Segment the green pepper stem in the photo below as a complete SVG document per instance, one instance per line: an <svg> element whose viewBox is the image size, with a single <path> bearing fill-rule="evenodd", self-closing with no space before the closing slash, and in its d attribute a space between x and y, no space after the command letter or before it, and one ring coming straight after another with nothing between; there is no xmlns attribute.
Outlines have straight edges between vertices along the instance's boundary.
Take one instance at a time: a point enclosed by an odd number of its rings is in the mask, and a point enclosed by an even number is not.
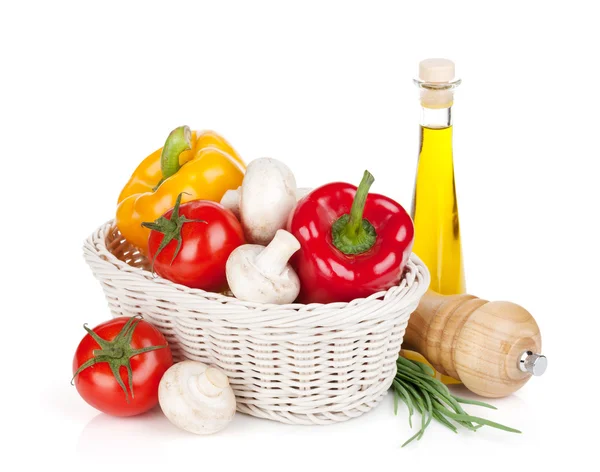
<svg viewBox="0 0 600 472"><path fill-rule="evenodd" d="M360 232L364 231L362 222L363 218L364 209L369 190L374 181L373 175L367 170L365 170L363 177L357 189L350 212L350 217L345 229L346 235L351 239L356 239Z"/></svg>
<svg viewBox="0 0 600 472"><path fill-rule="evenodd" d="M180 168L179 157L182 152L191 149L191 129L187 126L181 126L174 129L169 135L164 145L160 159L163 181L176 173Z"/></svg>
<svg viewBox="0 0 600 472"><path fill-rule="evenodd" d="M332 241L335 247L345 254L349 255L358 254L368 251L375 244L377 236L376 232L372 224L367 220L363 218L364 210L369 190L374 181L373 175L366 170L356 192L351 209L349 214L344 214L335 221L332 227Z"/></svg>

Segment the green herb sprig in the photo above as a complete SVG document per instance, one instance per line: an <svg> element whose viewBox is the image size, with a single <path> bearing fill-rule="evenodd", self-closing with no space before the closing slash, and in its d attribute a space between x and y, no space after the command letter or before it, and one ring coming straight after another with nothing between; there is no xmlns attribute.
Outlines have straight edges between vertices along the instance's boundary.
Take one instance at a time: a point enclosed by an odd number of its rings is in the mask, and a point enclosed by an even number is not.
<svg viewBox="0 0 600 472"><path fill-rule="evenodd" d="M412 417L416 409L421 416L421 429L405 442L402 447L406 446L414 440L420 440L431 421L435 420L456 433L458 432L456 424L470 430L475 431L484 425L514 433L521 433L521 431L466 413L460 404L469 404L495 409L495 407L486 403L454 396L450 391L447 386L433 376L435 372L428 365L399 356L397 362L397 372L392 387L394 394L394 414L397 414L400 399L406 404L409 411L409 424L412 429Z"/></svg>

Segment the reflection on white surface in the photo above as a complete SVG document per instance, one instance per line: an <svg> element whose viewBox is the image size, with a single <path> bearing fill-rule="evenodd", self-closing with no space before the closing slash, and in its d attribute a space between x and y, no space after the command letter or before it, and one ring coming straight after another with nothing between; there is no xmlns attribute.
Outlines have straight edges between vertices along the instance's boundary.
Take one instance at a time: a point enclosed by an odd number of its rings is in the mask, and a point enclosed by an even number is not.
<svg viewBox="0 0 600 472"><path fill-rule="evenodd" d="M174 462L183 464L198 459L197 454L209 453L218 455L235 450L241 457L231 457L230 460L242 460L243 455L267 457L275 452L279 454L297 454L299 444L308 441L312 452L329 451L334 437L338 443L350 444L355 448L359 447L368 436L373 437L380 427L382 418L388 423L395 423L399 420L391 415L391 400L387 405L378 407L372 412L347 422L324 426L287 425L238 413L226 429L215 434L206 436L196 435L180 430L170 423L158 407L147 413L136 417L120 418L99 413L88 422L80 433L76 448L77 459L84 462L93 458L95 463L106 464L118 462L159 465L163 463L171 468ZM400 440L391 438L394 445Z"/></svg>
<svg viewBox="0 0 600 472"><path fill-rule="evenodd" d="M100 413L93 417L81 431L75 452L81 457L104 457L108 460L112 457L148 457L149 453L155 454L155 459L168 457L170 452L199 451L207 448L222 449L226 447L249 448L267 455L275 442L279 442L279 448L294 450L294 441L308 440L313 449L328 448L327 443L335 437L349 444L354 443L356 447L368 437L380 435L379 447L390 447L401 444L410 434L406 406L400 405L397 418L393 415L392 396L388 394L379 406L358 418L342 423L325 426L311 426L287 425L238 413L226 429L216 434L205 436L191 434L179 429L170 423L158 407L145 414L134 417L119 418ZM466 430L460 430L460 439L437 424L432 424L421 442L429 443L432 448L448 440L455 446L472 441L479 443L514 444L520 436L497 431L490 428L483 428L474 434ZM527 402L516 395L501 399L490 399L489 403L499 408L495 411L473 405L464 405L468 412L521 429L526 433L531 433L531 422L518 421L514 411L528 411ZM462 386L452 386L454 395L482 400ZM295 439L281 443L272 438L283 436Z"/></svg>
<svg viewBox="0 0 600 472"><path fill-rule="evenodd" d="M38 449L39 460L46 465L56 465L66 472L71 470L86 471L126 470L133 464L132 470L154 471L199 470L216 467L226 471L281 470L283 463L287 471L338 470L369 470L373 465L373 458L391 457L388 465L395 465L399 461L413 468L424 460L446 470L449 456L499 458L506 450L529 457L531 442L543 434L548 404L539 403L552 388L553 376L544 376L532 381L516 395L501 399L494 399L489 402L498 407L498 411L467 405L466 409L471 413L521 429L524 435L515 435L484 427L476 433L461 430L457 435L437 424L431 424L422 440L400 451L400 446L418 427L418 421L413 420L415 428L411 431L408 425L408 411L405 405L399 405L398 415L394 417L392 396L388 394L375 409L357 418L346 422L324 426L287 425L238 413L226 429L214 435L200 436L179 430L164 417L159 407L143 415L126 418L113 417L97 412L78 397L75 389L66 382L57 383L57 387L47 390L42 398L43 411L51 418ZM463 387L454 387L453 393L469 398L477 398ZM564 442L563 436L556 436L557 441ZM356 467L363 460L365 467Z"/></svg>
<svg viewBox="0 0 600 472"><path fill-rule="evenodd" d="M80 435L77 445L77 453L88 456L92 454L105 454L107 450L117 454L124 453L131 450L136 444L143 444L145 449L164 444L164 442L179 438L184 439L189 435L172 425L162 413L159 407L139 416L121 418L99 413L85 426Z"/></svg>

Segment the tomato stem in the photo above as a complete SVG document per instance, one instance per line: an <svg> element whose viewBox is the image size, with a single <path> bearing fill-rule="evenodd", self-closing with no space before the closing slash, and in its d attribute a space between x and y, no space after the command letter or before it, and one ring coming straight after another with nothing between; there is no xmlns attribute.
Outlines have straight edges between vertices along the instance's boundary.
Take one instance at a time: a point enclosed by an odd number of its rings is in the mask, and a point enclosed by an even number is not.
<svg viewBox="0 0 600 472"><path fill-rule="evenodd" d="M181 248L182 242L181 230L185 223L193 222L208 223L203 220L188 219L184 216L179 216L179 210L182 196L184 191L177 196L176 202L169 219L164 216L162 216L153 222L143 222L142 226L149 229L163 234L163 238L154 256L152 263L152 268L159 253L173 240L177 241L177 245L171 260L171 264L175 259Z"/></svg>
<svg viewBox="0 0 600 472"><path fill-rule="evenodd" d="M88 333L98 344L100 348L93 351L93 357L82 364L75 373L71 381L72 384L79 373L92 366L98 363L107 362L117 382L122 389L125 395L128 404L130 400L129 394L134 399L133 384L133 375L130 362L132 357L155 350L166 348L168 345L150 346L138 349L134 349L131 345L133 334L137 325L142 318L139 314L128 320L114 339L110 341L103 339L85 325L84 328ZM128 383L129 391L121 377L120 368L125 366L128 376Z"/></svg>

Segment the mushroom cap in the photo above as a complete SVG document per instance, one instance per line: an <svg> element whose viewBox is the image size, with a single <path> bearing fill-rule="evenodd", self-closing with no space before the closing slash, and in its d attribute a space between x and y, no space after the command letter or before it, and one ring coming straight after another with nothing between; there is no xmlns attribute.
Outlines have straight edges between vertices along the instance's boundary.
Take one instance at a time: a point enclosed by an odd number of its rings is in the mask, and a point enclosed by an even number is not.
<svg viewBox="0 0 600 472"><path fill-rule="evenodd" d="M235 297L241 300L259 303L283 304L292 303L298 296L300 289L300 282L298 276L288 263L280 274L272 273L265 274L255 264L256 257L265 249L262 245L246 244L235 249L228 258L226 265L226 273L229 286Z"/></svg>
<svg viewBox="0 0 600 472"><path fill-rule="evenodd" d="M241 220L240 209L240 204L241 186L236 189L227 190L221 199L220 204L234 213L234 214L238 220Z"/></svg>
<svg viewBox="0 0 600 472"><path fill-rule="evenodd" d="M296 205L296 182L292 171L284 164L276 159L268 158L261 158L251 161L248 165L241 189L240 208L241 220L247 241L251 243L266 245L272 240L277 230L285 227L290 213Z"/></svg>
<svg viewBox="0 0 600 472"><path fill-rule="evenodd" d="M159 384L159 403L166 417L175 425L184 430L197 434L211 434L221 430L227 426L234 416L236 408L235 397L225 374L217 368L208 366L203 363L189 360L175 364L166 371Z"/></svg>

